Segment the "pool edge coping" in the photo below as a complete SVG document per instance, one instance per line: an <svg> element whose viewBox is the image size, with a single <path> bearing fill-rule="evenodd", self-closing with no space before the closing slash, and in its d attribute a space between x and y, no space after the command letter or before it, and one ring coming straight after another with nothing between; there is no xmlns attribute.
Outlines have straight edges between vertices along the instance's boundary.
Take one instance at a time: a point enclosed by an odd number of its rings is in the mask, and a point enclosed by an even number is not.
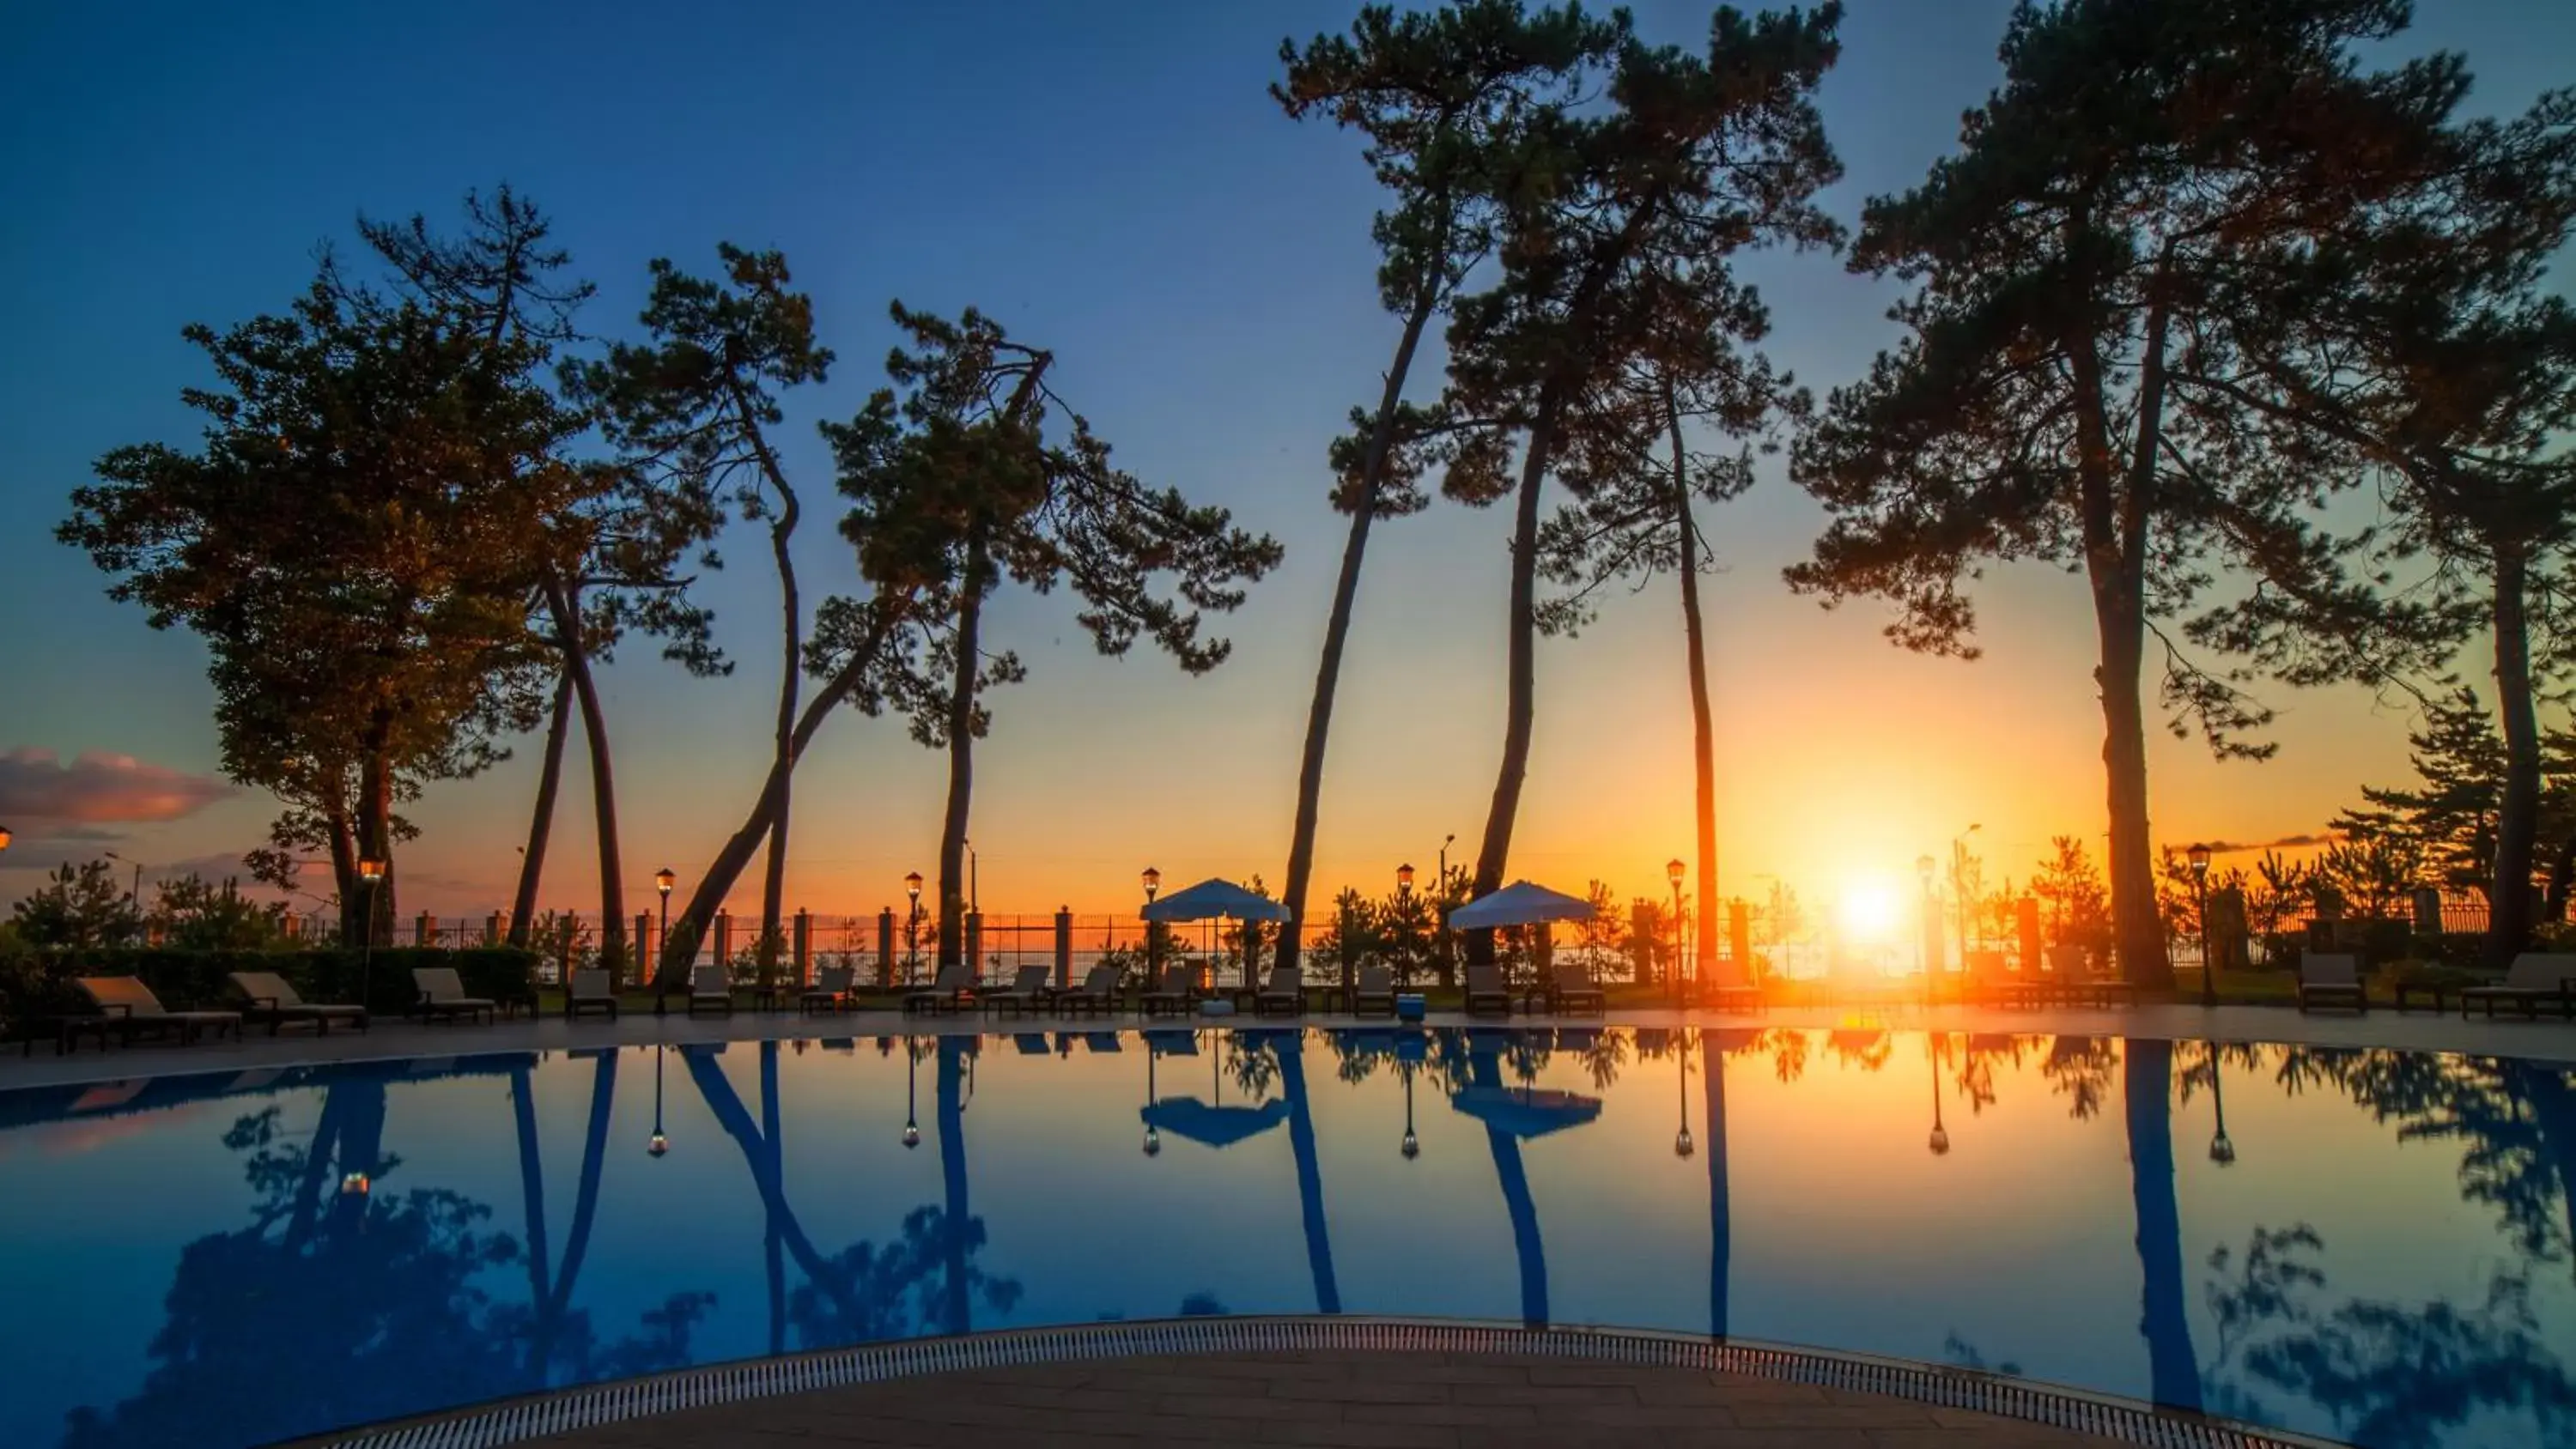
<svg viewBox="0 0 2576 1449"><path fill-rule="evenodd" d="M2094 1435L2153 1449L2349 1449L2336 1441L2075 1387L1951 1365L1738 1337L1719 1339L1670 1331L1378 1315L1264 1315L1116 1321L878 1342L688 1368L630 1379L584 1385L287 1441L297 1449L479 1449L694 1409L962 1371L1052 1365L1109 1358L1301 1351L1447 1352L1505 1354L1717 1372L1861 1392Z"/></svg>

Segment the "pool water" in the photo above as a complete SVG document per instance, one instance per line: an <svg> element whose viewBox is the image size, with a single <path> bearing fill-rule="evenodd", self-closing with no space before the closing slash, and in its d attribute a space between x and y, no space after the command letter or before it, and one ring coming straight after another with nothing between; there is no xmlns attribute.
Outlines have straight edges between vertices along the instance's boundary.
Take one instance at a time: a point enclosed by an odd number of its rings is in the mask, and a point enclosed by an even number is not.
<svg viewBox="0 0 2576 1449"><path fill-rule="evenodd" d="M2018 1035L1605 1028L1601 1030L1110 1032L725 1043L231 1072L0 1094L0 1446L246 1445L567 1384L891 1337L1192 1314L1367 1313L1680 1330L1905 1356L2080 1386L2378 1446L2576 1444L2576 1071L2561 1063L2396 1052Z"/></svg>

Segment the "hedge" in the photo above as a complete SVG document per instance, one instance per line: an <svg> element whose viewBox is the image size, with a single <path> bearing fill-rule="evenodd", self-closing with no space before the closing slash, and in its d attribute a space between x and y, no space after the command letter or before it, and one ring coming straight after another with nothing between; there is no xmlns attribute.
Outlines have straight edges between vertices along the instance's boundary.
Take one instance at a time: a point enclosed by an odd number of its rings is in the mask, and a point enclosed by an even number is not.
<svg viewBox="0 0 2576 1449"><path fill-rule="evenodd" d="M100 948L30 951L0 955L0 1019L22 1023L33 1017L83 1013L91 1008L73 982L83 976L139 976L167 1009L226 1009L238 1003L226 977L233 971L267 971L283 976L308 1003L356 1003L363 979L371 1012L396 1017L417 999L411 973L414 967L453 967L469 995L533 1005L537 954L513 946L448 949L398 947L374 950L371 967L360 950L341 948L285 951Z"/></svg>

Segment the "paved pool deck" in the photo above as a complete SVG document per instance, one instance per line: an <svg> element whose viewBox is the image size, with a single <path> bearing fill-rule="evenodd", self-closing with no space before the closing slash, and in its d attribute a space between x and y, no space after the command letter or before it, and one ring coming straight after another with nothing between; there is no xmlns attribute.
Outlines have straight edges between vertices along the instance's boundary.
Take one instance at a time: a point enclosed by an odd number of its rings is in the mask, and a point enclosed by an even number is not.
<svg viewBox="0 0 2576 1449"><path fill-rule="evenodd" d="M548 1052L605 1046L958 1033L982 1034L1184 1026L1247 1028L1292 1025L1288 1019L1234 1017L1144 1021L1132 1013L1111 1016L909 1015L889 1009L823 1016L747 1010L727 1015L663 1016L633 1010L613 1020L591 1015L572 1023L555 1014L482 1025L383 1022L367 1033L336 1029L325 1037L297 1027L273 1037L254 1027L242 1039L99 1049L93 1042L66 1056L40 1041L30 1051L0 1050L0 1089L367 1059L455 1056L487 1052ZM1982 1034L2059 1034L2386 1048L2576 1061L2576 1024L2559 1018L2524 1019L2374 1009L2367 1014L2306 1014L2280 1006L2152 1004L2122 1009L2010 1009L1887 1002L1845 1007L1785 1007L1755 1014L1698 1010L1613 1010L1605 1016L1480 1018L1434 1012L1427 1026L1515 1028L1566 1026L1843 1029L1872 1027ZM1311 1012L1297 1021L1309 1027L1386 1027L1388 1021Z"/></svg>
<svg viewBox="0 0 2576 1449"><path fill-rule="evenodd" d="M1724 1449L2107 1449L2119 1441L1976 1412L1941 1408L1887 1396L1716 1372L1477 1353L1318 1350L1158 1357L953 1372L681 1411L522 1442L572 1449L807 1449L834 1444L1067 1449L1279 1445L1430 1449L1646 1446Z"/></svg>

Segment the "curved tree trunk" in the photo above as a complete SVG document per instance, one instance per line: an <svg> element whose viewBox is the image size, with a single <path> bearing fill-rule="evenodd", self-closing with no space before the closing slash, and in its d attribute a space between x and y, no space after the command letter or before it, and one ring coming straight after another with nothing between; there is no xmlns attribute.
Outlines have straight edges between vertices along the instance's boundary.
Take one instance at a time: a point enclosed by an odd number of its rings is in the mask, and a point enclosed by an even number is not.
<svg viewBox="0 0 2576 1449"><path fill-rule="evenodd" d="M2541 759L2532 683L2527 612L2527 560L2518 545L2497 546L2492 614L2498 705L2505 757L2490 896L2490 924L2484 952L2487 965L2504 968L2529 944L2532 929L2531 892L2541 786Z"/></svg>
<svg viewBox="0 0 2576 1449"><path fill-rule="evenodd" d="M2143 1278L2140 1330L2149 1351L2152 1395L2156 1404L2196 1411L2203 1407L2202 1385L2187 1314L2171 1126L2171 1042L2132 1038L2125 1054L2124 1098L2132 1178L2135 1245Z"/></svg>
<svg viewBox="0 0 2576 1449"><path fill-rule="evenodd" d="M910 600L906 595L877 610L866 637L806 705L797 722L785 757L776 758L746 819L709 864L681 914L671 924L662 947L655 979L657 992L679 987L713 916L768 833L772 821L785 806L788 776L826 717L851 693L906 615Z"/></svg>
<svg viewBox="0 0 2576 1449"><path fill-rule="evenodd" d="M789 552L789 541L799 516L795 496L781 486L787 500L771 532L774 558L781 584L783 656L775 738L775 760L792 763L796 750L794 730L802 670L801 607L797 582ZM759 979L764 986L774 983L783 909L784 874L789 847L791 771L780 773L778 795L769 830L758 944Z"/></svg>
<svg viewBox="0 0 2576 1449"><path fill-rule="evenodd" d="M1502 756L1472 883L1471 899L1487 895L1502 885L1533 737L1534 701L1536 570L1542 485L1552 456L1561 404L1558 390L1552 382L1542 393L1528 441L1517 495L1509 594L1506 724ZM1471 964L1491 964L1496 958L1493 930L1469 931L1466 956Z"/></svg>
<svg viewBox="0 0 2576 1449"><path fill-rule="evenodd" d="M568 668L560 674L552 706L532 818L508 927L508 944L525 949L529 942L560 783L565 741L573 699L572 677Z"/></svg>
<svg viewBox="0 0 2576 1449"><path fill-rule="evenodd" d="M958 964L963 957L965 896L964 871L973 784L973 719L980 660L980 615L990 565L979 533L969 539L954 641L955 659L946 725L949 775L938 858L937 947L939 965L944 969Z"/></svg>
<svg viewBox="0 0 2576 1449"><path fill-rule="evenodd" d="M1699 541L1691 508L1684 443L1676 398L1668 380L1665 399L1673 459L1672 495L1686 645L1686 664L1694 724L1695 828L1698 935L1693 984L1705 988L1714 976L1719 941L1712 718L1704 650L1704 635L1698 583ZM1749 965L1740 961L1735 968L1742 974Z"/></svg>
<svg viewBox="0 0 2576 1449"><path fill-rule="evenodd" d="M1277 965L1293 967L1300 965L1305 902L1309 890L1327 746L1340 669L1355 608L1359 579L1393 441L1398 407L1420 339L1438 304L1436 279L1419 293L1386 376L1361 473L1321 653L1300 762L1297 804L1282 900L1289 914L1282 926L1275 956Z"/></svg>
<svg viewBox="0 0 2576 1449"><path fill-rule="evenodd" d="M622 888L622 860L613 767L606 722L580 629L579 596L570 586L549 582L549 604L556 612L558 629L576 645L564 652L565 668L572 681L590 761L603 921L599 936L602 961L623 980L630 966Z"/></svg>
<svg viewBox="0 0 2576 1449"><path fill-rule="evenodd" d="M2171 990L2172 974L2156 900L2150 826L2142 682L2143 626L2140 601L2133 596L2096 607L2103 661L2097 672L2106 730L2104 753L2109 824L2107 874L2118 959L2124 977L2143 991Z"/></svg>

